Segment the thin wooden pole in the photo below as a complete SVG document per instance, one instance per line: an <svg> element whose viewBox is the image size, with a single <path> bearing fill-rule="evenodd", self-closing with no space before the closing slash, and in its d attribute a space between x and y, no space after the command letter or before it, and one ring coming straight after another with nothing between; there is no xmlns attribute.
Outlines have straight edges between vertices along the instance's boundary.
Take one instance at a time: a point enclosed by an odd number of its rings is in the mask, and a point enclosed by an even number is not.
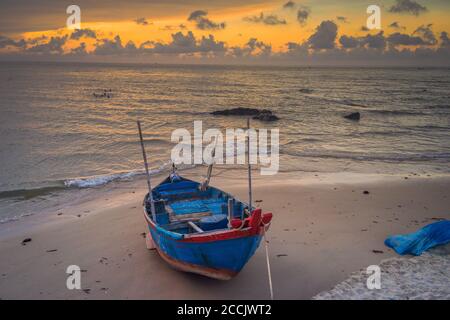
<svg viewBox="0 0 450 320"><path fill-rule="evenodd" d="M203 191L207 190L208 187L210 182L214 161L218 137L216 135L215 142L212 153L212 161L210 165L208 166L207 175L204 181L201 186L201 190Z"/></svg>
<svg viewBox="0 0 450 320"><path fill-rule="evenodd" d="M232 198L229 198L228 201L228 226L231 227L231 222L233 219L234 218L233 207L234 202Z"/></svg>
<svg viewBox="0 0 450 320"><path fill-rule="evenodd" d="M144 162L145 169L147 177L147 183L149 192L149 196L151 207L151 212L153 221L156 222L156 216L154 202L152 192L151 184L151 180L149 171L147 158L145 150L140 121L138 119L137 122L140 140Z"/></svg>
<svg viewBox="0 0 450 320"><path fill-rule="evenodd" d="M269 252L268 243L269 243L266 237L266 231L264 231L264 237L265 247L266 259L268 274L269 283L270 295L271 300L275 299L274 298L273 293L273 287L272 283L271 270L269 258Z"/></svg>
<svg viewBox="0 0 450 320"><path fill-rule="evenodd" d="M250 118L248 118L247 121L247 148L248 168L248 175L249 195L249 214L251 214L252 210L252 183L251 172L250 153Z"/></svg>

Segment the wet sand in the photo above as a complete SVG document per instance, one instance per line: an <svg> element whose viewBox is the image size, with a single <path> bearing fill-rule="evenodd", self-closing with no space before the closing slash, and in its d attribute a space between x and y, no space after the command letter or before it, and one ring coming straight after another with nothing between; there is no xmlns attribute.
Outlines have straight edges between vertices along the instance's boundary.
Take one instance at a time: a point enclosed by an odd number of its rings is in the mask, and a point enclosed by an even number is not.
<svg viewBox="0 0 450 320"><path fill-rule="evenodd" d="M155 252L147 250L143 233L147 232L141 205L146 188L145 180L140 178L134 181L114 183L106 187L92 190L85 200L56 208L39 217L35 216L0 226L0 299L268 299L269 293L264 249L262 245L237 278L224 282L172 270ZM274 219L268 235L275 299L309 299L345 280L353 272L397 255L383 244L385 238L392 234L407 233L434 221L450 218L450 177L422 176L395 176L348 174L281 173L274 177L261 177L255 174L254 185L254 197L263 209L274 213ZM226 171L217 170L211 184L234 194L240 199L247 200L247 182L243 171ZM66 267L77 264L82 269L81 278L82 290L67 290L66 285ZM199 179L200 170L183 172L188 177ZM32 239L22 246L24 238Z"/></svg>

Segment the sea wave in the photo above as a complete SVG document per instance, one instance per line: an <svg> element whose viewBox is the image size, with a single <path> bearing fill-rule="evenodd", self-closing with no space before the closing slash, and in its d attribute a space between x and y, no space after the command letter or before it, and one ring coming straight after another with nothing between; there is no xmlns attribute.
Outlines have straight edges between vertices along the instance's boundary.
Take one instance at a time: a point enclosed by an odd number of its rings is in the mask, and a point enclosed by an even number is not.
<svg viewBox="0 0 450 320"><path fill-rule="evenodd" d="M418 162L434 160L435 161L448 161L450 158L450 152L445 152L417 154L367 154L348 152L331 152L311 151L303 152L281 151L280 153L290 156L299 157L311 158L334 159L340 159L362 161L370 161L393 162Z"/></svg>
<svg viewBox="0 0 450 320"><path fill-rule="evenodd" d="M87 188L101 186L109 183L115 181L128 180L140 175L142 175L146 172L143 170L134 170L130 171L103 175L70 179L64 181L64 185L69 188ZM159 167L154 169L150 169L150 175L157 175L169 170L173 164L170 162L166 162ZM177 166L177 170L183 170L191 168L196 166L184 165L180 165L182 166Z"/></svg>
<svg viewBox="0 0 450 320"><path fill-rule="evenodd" d="M95 176L82 178L69 179L64 181L64 185L67 187L74 187L83 188L99 186L104 185L110 182L117 180L122 180L129 179L138 175L143 174L143 171L133 171L129 172L111 174Z"/></svg>
<svg viewBox="0 0 450 320"><path fill-rule="evenodd" d="M425 108L430 109L441 109L446 110L450 109L450 105L446 104L437 104L435 105L430 105Z"/></svg>
<svg viewBox="0 0 450 320"><path fill-rule="evenodd" d="M388 110L375 109L371 110L366 110L366 112L373 113L373 114L390 115L400 115L398 116L407 115L426 115L427 113L419 111L405 110Z"/></svg>
<svg viewBox="0 0 450 320"><path fill-rule="evenodd" d="M341 105L352 106L357 107L368 108L368 106L357 101L348 99L342 99L329 97L325 97L320 95L308 94L309 95L305 95L305 97L323 102L333 103Z"/></svg>
<svg viewBox="0 0 450 320"><path fill-rule="evenodd" d="M65 187L63 183L56 181L54 186L47 186L34 188L9 190L0 192L0 199L7 199L28 200L35 197L44 196L51 193L65 189Z"/></svg>

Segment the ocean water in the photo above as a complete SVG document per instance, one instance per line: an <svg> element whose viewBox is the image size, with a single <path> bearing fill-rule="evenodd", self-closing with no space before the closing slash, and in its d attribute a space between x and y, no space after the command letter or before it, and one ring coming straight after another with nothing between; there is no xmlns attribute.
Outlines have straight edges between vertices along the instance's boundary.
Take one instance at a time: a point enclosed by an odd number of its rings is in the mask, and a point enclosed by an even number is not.
<svg viewBox="0 0 450 320"><path fill-rule="evenodd" d="M450 174L450 69L418 68L302 68L251 66L183 66L61 63L12 63L0 62L0 223L13 220L32 211L36 202L45 201L48 195L54 196L63 190L100 186L116 179L130 179L142 173L142 163L136 125L137 117L143 122L145 143L153 172L164 172L170 169L171 134L174 129L185 128L193 132L193 120L203 120L203 128L244 128L245 118L211 116L211 111L236 107L248 107L273 110L281 119L274 123L251 122L255 128L280 128L280 171L341 172L404 174L411 173ZM343 114L360 111L363 118L358 122L343 119ZM106 89L111 97L95 97L94 93L101 94Z"/></svg>

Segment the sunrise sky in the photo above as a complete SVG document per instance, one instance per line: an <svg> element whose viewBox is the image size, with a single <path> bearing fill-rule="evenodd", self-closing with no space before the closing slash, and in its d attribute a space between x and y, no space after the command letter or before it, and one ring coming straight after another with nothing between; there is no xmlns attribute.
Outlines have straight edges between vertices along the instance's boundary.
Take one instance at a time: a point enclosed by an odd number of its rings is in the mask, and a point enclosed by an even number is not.
<svg viewBox="0 0 450 320"><path fill-rule="evenodd" d="M139 62L197 63L206 62L254 63L345 64L357 62L361 64L428 64L449 65L450 0L378 0L374 1L354 0L299 0L295 1L229 0L174 0L156 1L132 0L128 1L110 0L93 1L83 0L72 2L52 0L1 0L0 5L0 60L134 61ZM365 26L368 15L365 10L372 4L380 5L382 30L367 30ZM67 13L66 9L71 3L81 7L81 30L76 31L66 28Z"/></svg>

